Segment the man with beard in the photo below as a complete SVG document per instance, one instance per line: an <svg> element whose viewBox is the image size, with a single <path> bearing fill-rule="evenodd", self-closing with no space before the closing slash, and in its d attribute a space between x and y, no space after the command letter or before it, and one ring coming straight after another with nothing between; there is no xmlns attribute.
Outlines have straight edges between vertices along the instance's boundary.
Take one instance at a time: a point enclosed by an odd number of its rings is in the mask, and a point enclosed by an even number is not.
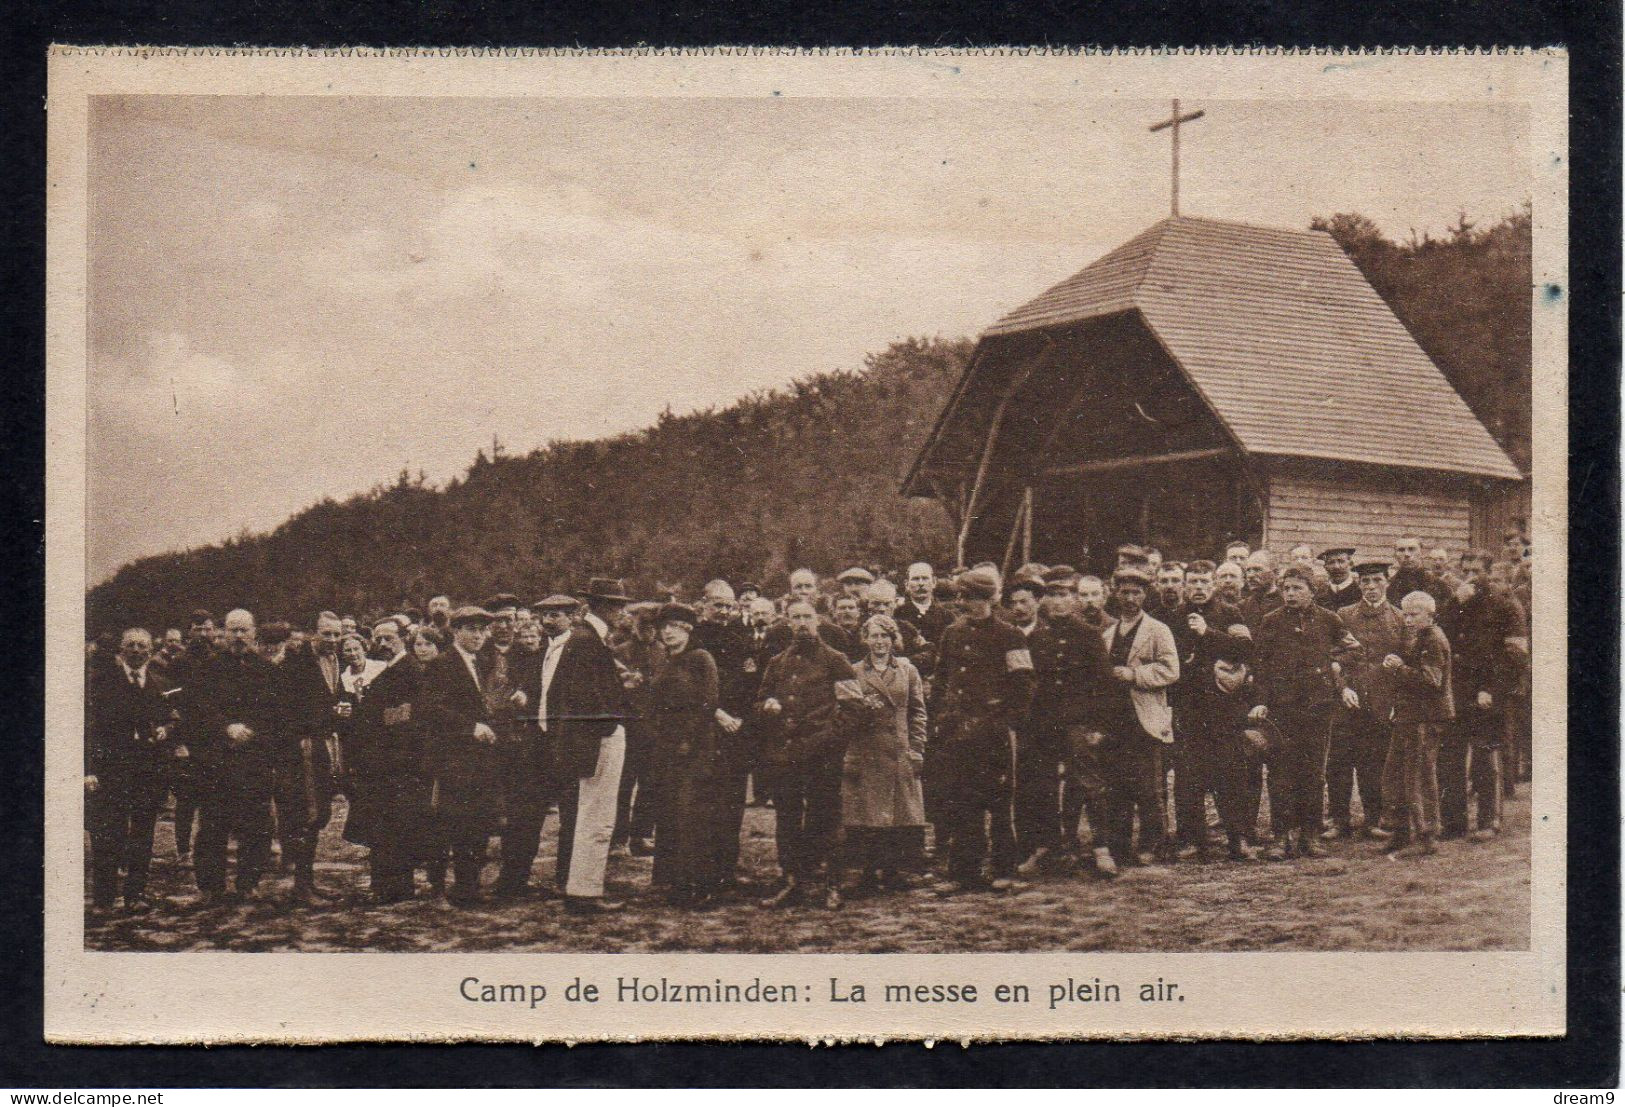
<svg viewBox="0 0 1625 1107"><path fill-rule="evenodd" d="M1454 724L1445 729L1438 756L1441 837L1460 837L1468 832L1469 784L1477 799L1475 841L1489 840L1499 833L1502 807L1502 755L1506 734L1506 715L1518 691L1528 632L1524 609L1505 587L1506 573L1490 577L1490 554L1473 549L1461 557L1462 581L1439 623L1451 646L1453 659Z"/></svg>
<svg viewBox="0 0 1625 1107"><path fill-rule="evenodd" d="M278 827L284 859L294 870L293 902L301 906L317 906L323 898L314 881L314 860L319 833L331 819L336 732L344 727L354 710L341 685L338 647L343 635L340 619L326 610L317 616L311 649L286 661L276 672L282 709L278 736L272 754Z"/></svg>
<svg viewBox="0 0 1625 1107"><path fill-rule="evenodd" d="M1279 747L1271 751L1269 767L1272 779L1280 778L1271 795L1273 812L1277 795L1282 800L1280 816L1273 819L1277 830L1285 833L1285 842L1270 849L1270 860L1326 855L1319 841L1331 713L1339 701L1349 709L1358 707L1359 697L1343 678L1342 665L1359 658L1361 647L1337 616L1314 603L1312 574L1298 566L1291 566L1281 574L1282 607L1265 615L1255 636L1255 675L1253 720L1270 718L1280 735Z"/></svg>
<svg viewBox="0 0 1625 1107"><path fill-rule="evenodd" d="M1326 574L1326 592L1317 601L1335 613L1344 607L1357 603L1361 599L1362 593L1359 582L1351 571L1354 549L1347 547L1332 547L1323 551L1319 558Z"/></svg>
<svg viewBox="0 0 1625 1107"><path fill-rule="evenodd" d="M1179 652L1180 680L1169 689L1176 739L1175 803L1177 831L1182 848L1181 857L1193 856L1201 862L1209 859L1205 798L1212 793L1227 840L1231 860L1255 860L1248 840L1253 834L1245 792L1246 760L1240 737L1247 708L1240 691L1251 649L1251 638L1238 609L1214 596L1215 564L1202 559L1188 566L1184 581L1185 602L1171 614L1170 626Z"/></svg>
<svg viewBox="0 0 1625 1107"><path fill-rule="evenodd" d="M89 676L86 701L85 758L86 823L91 840L90 868L93 906L110 910L122 892L125 910L133 914L147 910L150 905L145 893L155 829L167 786L167 770L174 751L169 728L174 713L165 695L170 686L151 663L151 634L141 627L124 630L114 665L97 667Z"/></svg>
<svg viewBox="0 0 1625 1107"><path fill-rule="evenodd" d="M1228 560L1217 565L1214 575L1215 587L1215 597L1239 609L1244 599L1243 591L1245 580L1242 566L1234 561Z"/></svg>
<svg viewBox="0 0 1625 1107"><path fill-rule="evenodd" d="M939 757L936 765L941 817L948 839L948 877L936 890L944 896L995 888L981 870L989 852L989 820L1010 819L1013 778L1013 733L1030 709L1035 681L1026 635L993 614L1001 584L996 570L977 566L959 577L964 615L945 631L932 690L932 712L939 721ZM1006 833L994 826L994 841Z"/></svg>
<svg viewBox="0 0 1625 1107"><path fill-rule="evenodd" d="M1379 560L1362 561L1356 572L1362 599L1337 610L1338 618L1364 649L1361 657L1344 666L1349 685L1358 695L1357 707L1334 709L1327 769L1329 827L1321 837L1330 841L1352 834L1352 798L1357 784L1364 815L1364 831L1367 837L1385 838L1379 823L1384 811L1383 773L1392 739L1392 719L1395 703L1395 675L1381 663L1389 655L1403 655L1406 642L1403 614L1388 600L1388 564Z"/></svg>
<svg viewBox="0 0 1625 1107"><path fill-rule="evenodd" d="M1104 582L1097 576L1086 574L1078 578L1075 585L1077 596L1076 613L1081 620L1097 632L1103 632L1116 621L1106 611L1107 601Z"/></svg>
<svg viewBox="0 0 1625 1107"><path fill-rule="evenodd" d="M252 896L268 863L271 831L272 751L278 709L275 670L255 649L256 627L252 613L236 608L225 618L226 649L194 673L195 693L190 699L193 723L188 732L187 744L198 765L200 806L195 871L202 906L211 907L227 901L228 850L232 836L238 840L235 895Z"/></svg>
<svg viewBox="0 0 1625 1107"><path fill-rule="evenodd" d="M809 898L833 910L841 905L840 893L829 876L841 818L841 784L846 743L840 703L862 701L856 674L846 656L818 638L818 614L809 600L793 599L785 612L793 642L769 662L758 693L756 708L761 727L764 762L776 811L776 842L784 883L782 889L761 903L764 908L784 907Z"/></svg>
<svg viewBox="0 0 1625 1107"><path fill-rule="evenodd" d="M1047 573L1033 618L1019 620L1016 627L1026 635L1036 678L1032 703L1017 733L1016 800L1016 834L1024 859L1017 871L1024 877L1046 869L1076 832L1076 821L1066 824L1060 802L1060 767L1065 763L1068 788L1078 792L1078 803L1091 809L1091 825L1100 825L1104 792L1097 754L1101 738L1098 706L1111 678L1103 636L1073 613L1075 595L1070 567L1060 566ZM1033 594L1027 584L1012 587L1011 611L1018 613L1017 598ZM1097 852L1097 868L1111 866L1109 851L1102 866ZM1026 600L1020 601L1019 613L1026 614Z"/></svg>
<svg viewBox="0 0 1625 1107"><path fill-rule="evenodd" d="M711 870L733 883L738 863L740 834L752 761L750 720L761 679L761 667L752 649L753 635L737 619L735 594L726 580L715 579L704 586L699 607L699 619L690 644L710 654L717 668L719 705L715 714L718 733L717 795L726 798L726 810L716 817L715 865Z"/></svg>
<svg viewBox="0 0 1625 1107"><path fill-rule="evenodd" d="M438 595L429 600L427 606L427 613L430 625L446 634L450 634L449 621L452 608L450 597L443 595Z"/></svg>

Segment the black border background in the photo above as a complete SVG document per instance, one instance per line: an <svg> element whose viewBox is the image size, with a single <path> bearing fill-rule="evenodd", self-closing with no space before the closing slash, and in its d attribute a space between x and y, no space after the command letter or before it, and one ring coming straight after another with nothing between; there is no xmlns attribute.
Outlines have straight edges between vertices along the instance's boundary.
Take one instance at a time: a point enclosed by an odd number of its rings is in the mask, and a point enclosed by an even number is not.
<svg viewBox="0 0 1625 1107"><path fill-rule="evenodd" d="M745 4L706 0L628 6L429 1L395 7L341 3L81 0L13 7L0 24L5 60L0 168L5 187L3 253L6 434L0 435L1 585L8 652L0 710L5 755L0 798L0 961L13 971L1 996L0 1085L20 1088L242 1086L1441 1086L1612 1087L1618 1080L1620 969L1618 710L1619 699L1620 7L1609 0L1483 3L1304 0L1118 3L912 2ZM43 1044L42 978L44 347L45 47L50 43L190 45L880 45L972 46L1002 44L1392 46L1567 45L1571 55L1571 291L1569 1035L1559 1040L1428 1043L1107 1043L809 1048L805 1045L675 1044L577 1046L53 1047Z"/></svg>

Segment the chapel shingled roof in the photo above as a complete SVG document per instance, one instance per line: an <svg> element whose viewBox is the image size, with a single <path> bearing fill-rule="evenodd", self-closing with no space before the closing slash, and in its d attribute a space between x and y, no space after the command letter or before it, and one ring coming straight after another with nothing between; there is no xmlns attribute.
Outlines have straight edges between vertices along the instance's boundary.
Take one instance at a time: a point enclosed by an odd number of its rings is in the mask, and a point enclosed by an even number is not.
<svg viewBox="0 0 1625 1107"><path fill-rule="evenodd" d="M1511 479L1522 474L1330 235L1187 217L1165 219L1006 316L984 331L984 340L1135 310L1243 449L1253 453L1402 466Z"/></svg>

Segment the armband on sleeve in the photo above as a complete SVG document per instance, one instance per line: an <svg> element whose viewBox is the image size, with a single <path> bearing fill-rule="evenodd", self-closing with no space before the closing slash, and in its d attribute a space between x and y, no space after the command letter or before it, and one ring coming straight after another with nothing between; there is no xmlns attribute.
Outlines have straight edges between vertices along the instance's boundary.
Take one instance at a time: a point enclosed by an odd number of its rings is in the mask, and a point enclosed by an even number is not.
<svg viewBox="0 0 1625 1107"><path fill-rule="evenodd" d="M1031 671L1034 667L1029 649L1023 648L1006 651L1005 660L1007 672Z"/></svg>

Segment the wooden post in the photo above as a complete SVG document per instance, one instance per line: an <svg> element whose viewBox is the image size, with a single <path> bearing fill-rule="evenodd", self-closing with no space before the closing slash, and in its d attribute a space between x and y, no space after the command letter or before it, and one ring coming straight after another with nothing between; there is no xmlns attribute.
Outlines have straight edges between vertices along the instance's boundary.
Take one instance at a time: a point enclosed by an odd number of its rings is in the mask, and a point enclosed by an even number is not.
<svg viewBox="0 0 1625 1107"><path fill-rule="evenodd" d="M1024 488L1022 511L1022 560L1024 564L1032 561L1032 519L1034 507L1034 495L1032 486Z"/></svg>
<svg viewBox="0 0 1625 1107"><path fill-rule="evenodd" d="M1007 579L1010 575L1012 567L1011 563L1016 547L1018 539L1023 534L1023 523L1030 506L1030 500L1024 496L1018 507L1000 566L1001 577Z"/></svg>
<svg viewBox="0 0 1625 1107"><path fill-rule="evenodd" d="M986 480L987 473L1009 402L1047 355L1053 343L1047 341L1045 345L1015 376L1000 398L991 419L987 438L970 491L956 545L957 565L966 564L966 547L969 531L974 522Z"/></svg>

